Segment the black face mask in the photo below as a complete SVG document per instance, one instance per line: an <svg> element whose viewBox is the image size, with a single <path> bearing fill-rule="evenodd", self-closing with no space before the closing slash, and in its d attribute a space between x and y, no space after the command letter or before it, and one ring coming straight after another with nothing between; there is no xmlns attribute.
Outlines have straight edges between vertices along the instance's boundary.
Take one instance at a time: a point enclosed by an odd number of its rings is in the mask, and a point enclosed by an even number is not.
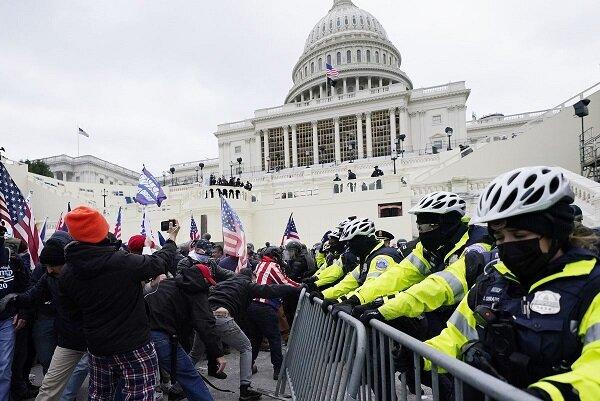
<svg viewBox="0 0 600 401"><path fill-rule="evenodd" d="M377 244L378 242L374 237L358 236L348 241L348 248L350 252L351 252L360 259L363 260L366 258Z"/></svg>
<svg viewBox="0 0 600 401"><path fill-rule="evenodd" d="M554 253L543 253L540 247L539 238L530 239L510 242L498 245L499 256L501 260L506 266L519 280L522 285L528 288L533 284L540 274L547 266Z"/></svg>
<svg viewBox="0 0 600 401"><path fill-rule="evenodd" d="M440 227L434 230L420 234L419 239L425 249L426 250L435 254L441 257L445 256L445 252L447 252L455 245L454 238L457 231L461 226L460 222L453 224L440 224Z"/></svg>

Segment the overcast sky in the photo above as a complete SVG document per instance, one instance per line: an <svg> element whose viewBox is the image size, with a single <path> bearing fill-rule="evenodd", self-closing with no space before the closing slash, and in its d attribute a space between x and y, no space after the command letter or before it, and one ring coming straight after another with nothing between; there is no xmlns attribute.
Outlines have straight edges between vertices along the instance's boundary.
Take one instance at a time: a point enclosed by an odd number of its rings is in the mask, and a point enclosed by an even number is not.
<svg viewBox="0 0 600 401"><path fill-rule="evenodd" d="M0 146L5 146L8 158L19 159L77 153L76 129L78 125L92 135L90 139L81 138L81 154L91 154L138 171L144 163L157 174L169 164L217 156L216 138L212 135L218 124L252 117L254 109L280 105L291 86L291 71L302 52L307 34L332 5L333 0L222 0L214 1L68 0L1 0L0 5ZM404 58L402 67L417 88L464 80L471 91L466 115L499 112L507 114L550 108L600 80L600 2L596 0L559 1L523 0L484 1L354 0L355 4L377 17Z"/></svg>

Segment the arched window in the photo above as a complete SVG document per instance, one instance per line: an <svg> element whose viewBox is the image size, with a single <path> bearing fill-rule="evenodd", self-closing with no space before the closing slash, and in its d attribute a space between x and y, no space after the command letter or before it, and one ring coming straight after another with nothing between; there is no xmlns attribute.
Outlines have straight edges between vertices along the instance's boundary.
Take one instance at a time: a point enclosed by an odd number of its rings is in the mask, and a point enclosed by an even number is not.
<svg viewBox="0 0 600 401"><path fill-rule="evenodd" d="M369 63L371 62L371 52L372 51L368 50L366 52L366 62Z"/></svg>
<svg viewBox="0 0 600 401"><path fill-rule="evenodd" d="M337 52L337 54L336 61L337 65L341 65L342 61L342 59L341 52Z"/></svg>
<svg viewBox="0 0 600 401"><path fill-rule="evenodd" d="M379 63L380 62L379 53L377 50L375 53L375 63Z"/></svg>
<svg viewBox="0 0 600 401"><path fill-rule="evenodd" d="M352 56L352 52L349 50L348 49L346 56L346 61L347 63L351 63Z"/></svg>
<svg viewBox="0 0 600 401"><path fill-rule="evenodd" d="M311 74L315 72L314 66L314 62L311 62Z"/></svg>
<svg viewBox="0 0 600 401"><path fill-rule="evenodd" d="M304 76L306 77L308 74L308 68L306 65L304 68Z"/></svg>
<svg viewBox="0 0 600 401"><path fill-rule="evenodd" d="M347 16L345 19L345 25L348 26L349 25L349 21Z"/></svg>
<svg viewBox="0 0 600 401"><path fill-rule="evenodd" d="M383 64L387 64L387 57L386 53L383 53Z"/></svg>
<svg viewBox="0 0 600 401"><path fill-rule="evenodd" d="M362 62L362 59L361 50L357 50L357 61L358 63Z"/></svg>
<svg viewBox="0 0 600 401"><path fill-rule="evenodd" d="M327 55L327 64L330 64L331 66L332 62L331 55Z"/></svg>
<svg viewBox="0 0 600 401"><path fill-rule="evenodd" d="M355 25L356 25L357 22L356 17L357 16L353 16L352 21L354 26Z"/></svg>
<svg viewBox="0 0 600 401"><path fill-rule="evenodd" d="M340 27L341 25L341 21L339 17L338 16L337 23L337 27Z"/></svg>
<svg viewBox="0 0 600 401"><path fill-rule="evenodd" d="M334 21L330 20L330 27L329 25L330 32L333 28L333 22Z"/></svg>
<svg viewBox="0 0 600 401"><path fill-rule="evenodd" d="M325 24L322 26L322 31L324 35L326 28Z"/></svg>
<svg viewBox="0 0 600 401"><path fill-rule="evenodd" d="M318 70L321 71L322 69L322 58L319 58L318 61Z"/></svg>

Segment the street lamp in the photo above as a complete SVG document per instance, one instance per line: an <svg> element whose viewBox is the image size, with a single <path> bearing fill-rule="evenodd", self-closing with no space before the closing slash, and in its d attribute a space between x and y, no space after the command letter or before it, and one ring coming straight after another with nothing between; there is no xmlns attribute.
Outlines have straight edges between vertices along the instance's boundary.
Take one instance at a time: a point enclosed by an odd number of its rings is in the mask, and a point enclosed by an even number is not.
<svg viewBox="0 0 600 401"><path fill-rule="evenodd" d="M406 135L404 134L400 134L398 137L400 148L401 159L403 157L405 151L403 145L404 142L406 138Z"/></svg>
<svg viewBox="0 0 600 401"><path fill-rule="evenodd" d="M205 165L204 163L200 162L198 165L200 169L201 180L203 183L203 169Z"/></svg>
<svg viewBox="0 0 600 401"><path fill-rule="evenodd" d="M231 161L230 162L230 177L234 176L233 175L233 172L232 171L234 163Z"/></svg>
<svg viewBox="0 0 600 401"><path fill-rule="evenodd" d="M447 150L450 151L452 150L451 143L451 137L453 133L453 129L450 127L446 127L445 130L445 132L448 137L448 145Z"/></svg>
<svg viewBox="0 0 600 401"><path fill-rule="evenodd" d="M169 170L171 174L171 184L173 187L174 183L174 178L175 168L173 167L172 166Z"/></svg>
<svg viewBox="0 0 600 401"><path fill-rule="evenodd" d="M393 155L395 156L392 156L391 160L393 161L393 173L395 176L397 172L396 169L396 161L398 157L397 158L397 154Z"/></svg>
<svg viewBox="0 0 600 401"><path fill-rule="evenodd" d="M589 112L588 107L590 100L586 98L579 101L573 105L574 109L575 115L581 119L581 126L580 145L581 151L580 149L581 155L581 175L584 175L585 163L585 140L584 117L589 116Z"/></svg>
<svg viewBox="0 0 600 401"><path fill-rule="evenodd" d="M237 159L239 170L238 169L238 174L241 176L242 171L241 164L243 160L241 157L238 157Z"/></svg>

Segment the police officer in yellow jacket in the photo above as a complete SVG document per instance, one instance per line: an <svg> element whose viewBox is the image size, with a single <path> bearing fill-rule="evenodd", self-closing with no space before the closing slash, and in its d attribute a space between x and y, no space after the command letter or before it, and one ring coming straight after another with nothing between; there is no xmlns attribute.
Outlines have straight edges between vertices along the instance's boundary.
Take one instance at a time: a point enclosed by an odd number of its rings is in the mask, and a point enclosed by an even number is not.
<svg viewBox="0 0 600 401"><path fill-rule="evenodd" d="M363 284L378 277L390 266L395 265L401 261L401 256L394 248L384 247L383 242L376 239L374 235L375 231L374 223L369 219L363 219L350 221L344 229L339 241L346 241L349 250L358 258L358 265L349 273L336 285L321 292L315 291L310 295L324 298L323 308L326 309L329 305L337 303L339 298L353 291Z"/></svg>
<svg viewBox="0 0 600 401"><path fill-rule="evenodd" d="M468 227L468 220L465 216L466 204L458 195L448 192L434 192L425 196L409 212L417 215L417 225L420 235L419 241L413 251L400 263L391 267L378 278L366 283L349 295L344 303L354 306L361 304L366 306L355 308L354 315L358 317L366 309L372 309L383 305L369 304L381 297L407 290L416 285L417 302L424 306L421 311L409 317L419 317L423 312L436 311L434 315L428 317L428 322L421 319L401 322L396 327L422 340L432 337L441 331L453 309L468 289L467 276L476 276L477 268L467 268L467 255L487 252L490 248L490 241L484 228L476 226ZM403 306L403 294L398 301L390 300L390 305L386 306L389 319L400 317L403 313L396 314L392 311ZM374 318L384 319L380 311L374 310L365 321Z"/></svg>
<svg viewBox="0 0 600 401"><path fill-rule="evenodd" d="M332 230L329 235L330 253L330 264L315 274L313 282L315 286L310 286L310 290L323 289L333 285L340 281L346 274L353 270L358 264L358 260L355 255L346 249L345 242L338 240L348 222L344 221L339 226Z"/></svg>
<svg viewBox="0 0 600 401"><path fill-rule="evenodd" d="M579 400L584 401L600 400L600 285L600 265L597 256L584 248L595 239L573 237L573 215L569 206L573 199L573 193L561 170L550 167L526 167L511 171L496 178L484 191L480 198L475 221L487 222L490 233L495 237L501 261L479 278L448 321L447 328L426 343L438 350L472 365L531 393L544 400L561 401ZM399 370L410 370L411 357L407 354ZM464 399L476 400L484 398L472 389L464 388L472 393ZM424 369L431 370L431 364L426 360Z"/></svg>

